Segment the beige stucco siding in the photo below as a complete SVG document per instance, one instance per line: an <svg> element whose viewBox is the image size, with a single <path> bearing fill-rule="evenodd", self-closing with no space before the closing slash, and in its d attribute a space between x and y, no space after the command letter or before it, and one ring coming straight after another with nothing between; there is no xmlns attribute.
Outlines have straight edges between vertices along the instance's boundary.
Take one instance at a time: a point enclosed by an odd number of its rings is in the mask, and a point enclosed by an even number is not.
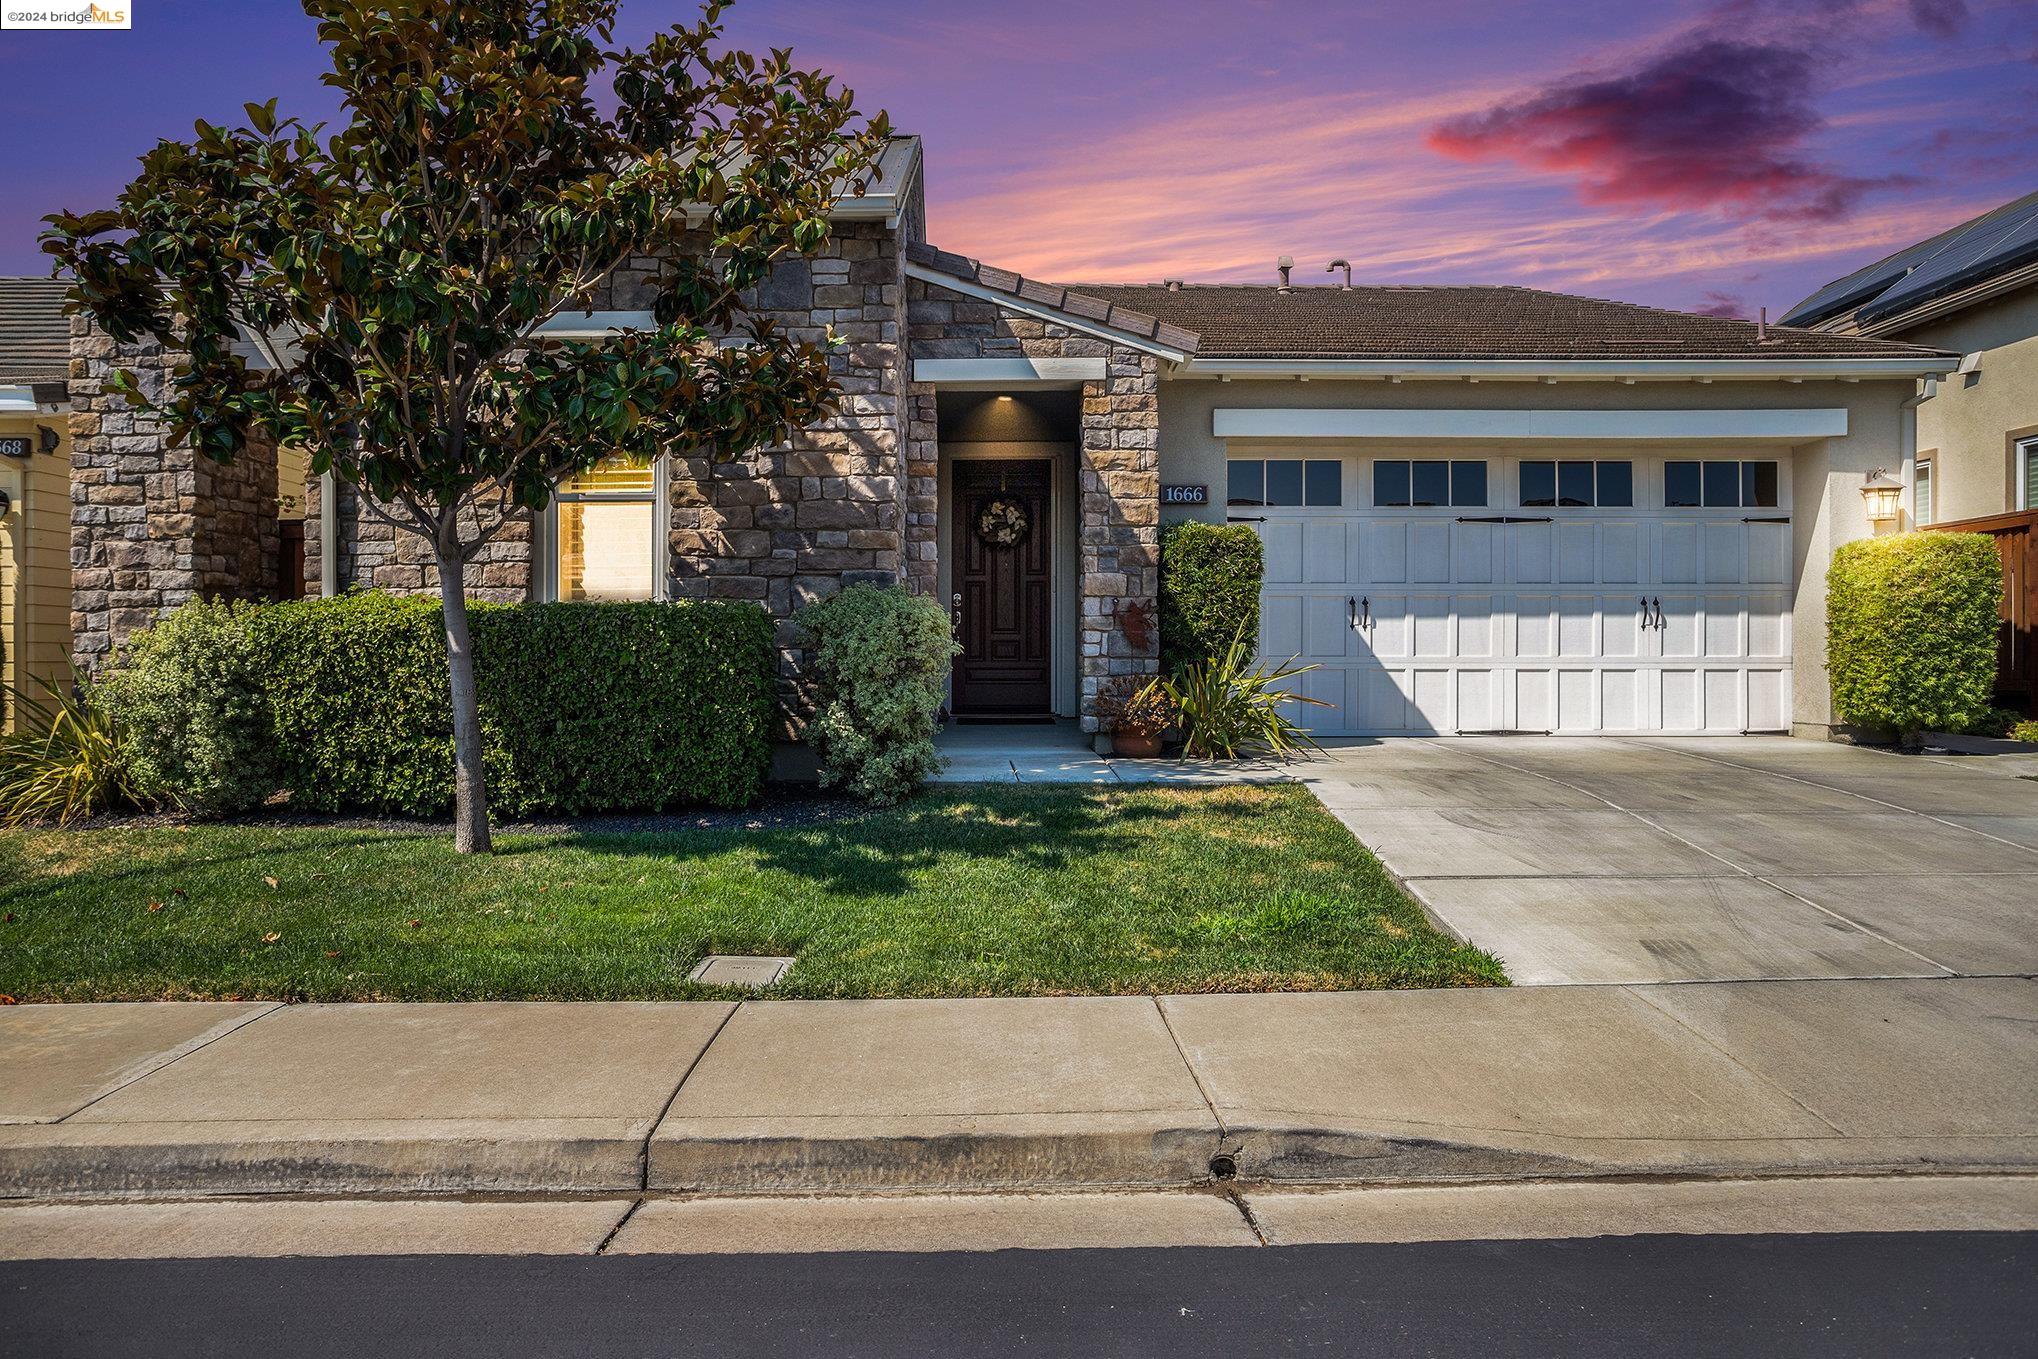
<svg viewBox="0 0 2038 1359"><path fill-rule="evenodd" d="M10 688L33 689L36 676L61 683L68 673L70 619L69 521L70 517L70 448L63 415L0 415L0 433L35 436L38 425L58 430L60 443L55 453L36 452L25 462L10 459L0 462L0 482L15 500L14 508L0 524L0 641L6 651L0 674ZM10 731L15 717L9 702L7 718Z"/></svg>
<svg viewBox="0 0 2038 1359"><path fill-rule="evenodd" d="M1213 411L1224 408L1651 410L1844 408L1848 413L1848 434L1793 447L1768 444L1721 452L1774 454L1791 467L1794 562L1792 629L1794 728L1805 735L1828 736L1832 722L1829 687L1824 674L1825 573L1833 548L1871 532L1860 491L1867 472L1901 466L1903 403L1916 389L1910 380L1842 382L1593 383L1309 381L1219 381L1186 379L1161 384L1161 478L1163 483L1208 485L1212 503L1197 510L1164 507L1163 519L1224 520L1225 442L1213 433ZM1455 450L1515 453L1543 451L1605 457L1615 448L1605 441L1568 445L1422 440L1417 448L1446 456ZM1339 446L1361 451L1386 445L1386 440L1339 440ZM1654 442L1635 445L1637 452L1662 452L1677 445Z"/></svg>
<svg viewBox="0 0 2038 1359"><path fill-rule="evenodd" d="M1890 337L1981 357L1977 373L1952 375L1940 382L1936 395L1920 404L1918 415L1918 451L1935 462L1935 519L1941 522L1999 514L2017 507L2012 451L2016 438L2038 435L2038 285Z"/></svg>

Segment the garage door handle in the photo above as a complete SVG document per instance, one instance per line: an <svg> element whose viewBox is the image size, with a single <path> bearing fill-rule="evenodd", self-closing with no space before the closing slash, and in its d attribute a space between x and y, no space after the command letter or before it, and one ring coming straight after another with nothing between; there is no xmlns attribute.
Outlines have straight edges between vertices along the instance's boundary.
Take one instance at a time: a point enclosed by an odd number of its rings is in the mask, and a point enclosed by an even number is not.
<svg viewBox="0 0 2038 1359"><path fill-rule="evenodd" d="M1362 612L1362 626L1369 630L1372 626L1372 620L1370 614L1370 604L1369 597L1361 599L1360 603Z"/></svg>
<svg viewBox="0 0 2038 1359"><path fill-rule="evenodd" d="M1655 626L1659 631L1667 628L1661 607L1660 598L1656 598L1651 600L1655 613Z"/></svg>

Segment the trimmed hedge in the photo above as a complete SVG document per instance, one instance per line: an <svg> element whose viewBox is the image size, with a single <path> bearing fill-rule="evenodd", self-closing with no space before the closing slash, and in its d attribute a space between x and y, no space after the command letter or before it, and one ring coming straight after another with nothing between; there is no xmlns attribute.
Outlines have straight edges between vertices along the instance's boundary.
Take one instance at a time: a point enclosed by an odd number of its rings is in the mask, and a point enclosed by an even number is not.
<svg viewBox="0 0 2038 1359"><path fill-rule="evenodd" d="M1162 529L1159 598L1161 672L1175 675L1185 666L1222 656L1242 629L1248 655L1257 650L1260 590L1264 567L1261 541L1248 526L1185 521Z"/></svg>
<svg viewBox="0 0 2038 1359"><path fill-rule="evenodd" d="M855 796L884 806L909 796L943 764L933 740L952 659L959 649L952 639L949 616L933 601L898 588L861 584L845 588L802 609L793 619L813 640L812 680L817 707L806 734L819 762L822 786L840 786Z"/></svg>
<svg viewBox="0 0 2038 1359"><path fill-rule="evenodd" d="M263 679L264 668L250 624L256 605L200 600L188 603L130 640L117 665L99 684L99 696L115 720L121 760L131 789L151 805L229 814L259 806L281 785L271 714Z"/></svg>
<svg viewBox="0 0 2038 1359"><path fill-rule="evenodd" d="M1838 548L1828 573L1828 666L1834 710L1841 721L1874 731L1908 733L1929 730L1959 731L1988 712L1995 680L1998 624L2002 586L2001 562L1989 537L1977 534L1921 532L1858 540Z"/></svg>
<svg viewBox="0 0 2038 1359"><path fill-rule="evenodd" d="M505 817L669 808L689 804L736 806L755 800L768 769L776 710L774 625L761 607L731 603L470 605L490 809ZM444 638L436 600L373 593L236 608L231 615L246 636L239 676L216 675L218 702L240 708L248 691L261 697L272 785L290 789L293 807L443 816L453 802L452 730ZM145 643L133 648L127 668L163 670L179 662L168 650Z"/></svg>

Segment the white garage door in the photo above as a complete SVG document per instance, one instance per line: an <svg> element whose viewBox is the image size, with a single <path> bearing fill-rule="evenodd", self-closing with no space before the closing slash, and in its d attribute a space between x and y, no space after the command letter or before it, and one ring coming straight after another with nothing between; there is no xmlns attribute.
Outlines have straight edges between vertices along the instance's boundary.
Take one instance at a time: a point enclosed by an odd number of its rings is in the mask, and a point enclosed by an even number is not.
<svg viewBox="0 0 2038 1359"><path fill-rule="evenodd" d="M1317 664L1295 687L1330 706L1300 709L1300 719L1318 735L1424 734L1505 731L1580 733L1783 731L1789 723L1791 538L1787 465L1774 458L1718 454L1580 459L1524 456L1434 458L1306 455L1233 456L1229 470L1229 515L1257 527L1265 547L1261 658Z"/></svg>

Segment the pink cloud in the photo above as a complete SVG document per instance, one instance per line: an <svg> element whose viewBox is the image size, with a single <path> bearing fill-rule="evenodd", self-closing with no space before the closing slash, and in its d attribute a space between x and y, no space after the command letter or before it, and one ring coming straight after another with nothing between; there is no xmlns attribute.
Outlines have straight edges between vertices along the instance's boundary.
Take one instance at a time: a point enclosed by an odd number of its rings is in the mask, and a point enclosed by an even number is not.
<svg viewBox="0 0 2038 1359"><path fill-rule="evenodd" d="M1459 161L1503 160L1571 176L1584 203L1644 209L1713 210L1737 217L1787 221L1828 221L1847 216L1870 190L1910 182L1901 176L1866 177L1843 174L1806 158L1803 147L1824 124L1811 99L1816 74L1809 54L1788 46L1697 36L1620 75L1569 77L1531 96L1439 123L1427 136L1429 147Z"/></svg>

